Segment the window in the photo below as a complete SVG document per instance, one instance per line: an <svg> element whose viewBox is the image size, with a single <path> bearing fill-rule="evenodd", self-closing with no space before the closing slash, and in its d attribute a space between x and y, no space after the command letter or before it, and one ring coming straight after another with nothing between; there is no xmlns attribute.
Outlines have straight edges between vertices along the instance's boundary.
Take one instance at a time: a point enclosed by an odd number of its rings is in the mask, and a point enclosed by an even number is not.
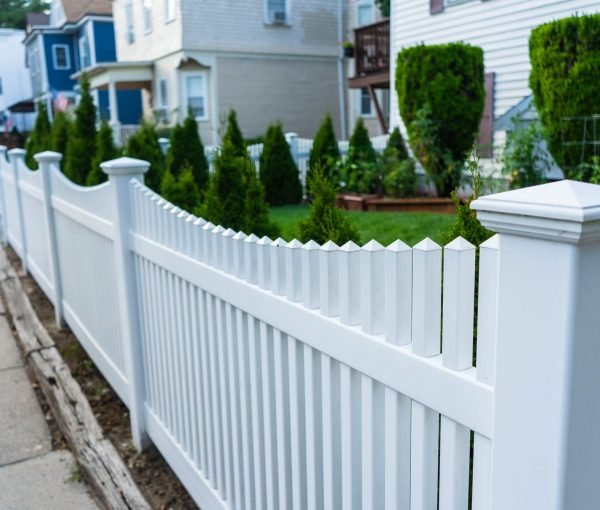
<svg viewBox="0 0 600 510"><path fill-rule="evenodd" d="M167 84L167 80L164 78L160 78L158 85L158 96L159 102L158 107L158 111L160 118L163 122L168 122L168 105Z"/></svg>
<svg viewBox="0 0 600 510"><path fill-rule="evenodd" d="M465 3L470 1L472 0L444 0L444 5L446 6L450 6L458 4Z"/></svg>
<svg viewBox="0 0 600 510"><path fill-rule="evenodd" d="M80 66L83 70L91 65L91 60L90 49L87 35L83 35L79 40L79 46Z"/></svg>
<svg viewBox="0 0 600 510"><path fill-rule="evenodd" d="M287 23L287 9L286 0L267 0L267 22L277 24L283 24Z"/></svg>
<svg viewBox="0 0 600 510"><path fill-rule="evenodd" d="M55 69L60 70L65 70L70 69L70 58L68 45L57 44L52 46L53 60L53 64Z"/></svg>
<svg viewBox="0 0 600 510"><path fill-rule="evenodd" d="M144 32L147 33L152 31L152 0L141 0L142 2L143 17L144 27Z"/></svg>
<svg viewBox="0 0 600 510"><path fill-rule="evenodd" d="M187 106L187 110L189 110L196 119L207 119L206 104L206 84L205 75L200 75L196 74L185 77L185 82Z"/></svg>
<svg viewBox="0 0 600 510"><path fill-rule="evenodd" d="M128 0L125 6L126 37L127 42L130 44L134 43L135 39L134 31L133 18L133 5L131 0Z"/></svg>
<svg viewBox="0 0 600 510"><path fill-rule="evenodd" d="M371 98L369 92L367 88L362 88L360 91L360 114L363 116L368 116L372 115L372 105Z"/></svg>
<svg viewBox="0 0 600 510"><path fill-rule="evenodd" d="M175 0L164 0L165 16L165 22L167 23L174 20L175 18Z"/></svg>
<svg viewBox="0 0 600 510"><path fill-rule="evenodd" d="M361 26L370 24L374 22L374 6L372 1L363 1L357 4L357 26Z"/></svg>

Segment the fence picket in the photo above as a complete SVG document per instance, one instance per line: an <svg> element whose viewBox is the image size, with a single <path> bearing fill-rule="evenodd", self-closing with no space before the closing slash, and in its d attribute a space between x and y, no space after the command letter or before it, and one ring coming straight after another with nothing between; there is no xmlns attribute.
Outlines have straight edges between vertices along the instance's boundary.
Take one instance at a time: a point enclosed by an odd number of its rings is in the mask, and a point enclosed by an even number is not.
<svg viewBox="0 0 600 510"><path fill-rule="evenodd" d="M294 239L286 245L286 277L287 299L294 302L298 302L302 301L303 295L303 291L302 287L303 283L302 270L302 245L298 240Z"/></svg>
<svg viewBox="0 0 600 510"><path fill-rule="evenodd" d="M292 494L293 508L307 508L307 471L306 456L305 405L304 398L306 394L305 389L302 350L294 338L288 336L288 360L290 403L290 431L292 486Z"/></svg>
<svg viewBox="0 0 600 510"><path fill-rule="evenodd" d="M302 246L302 273L303 303L306 308L319 308L320 295L319 284L320 275L319 268L319 244L311 240Z"/></svg>
<svg viewBox="0 0 600 510"><path fill-rule="evenodd" d="M207 264L211 266L211 262L213 250L213 237L211 234L212 230L216 227L213 223L209 221L203 225L202 230L202 261Z"/></svg>
<svg viewBox="0 0 600 510"><path fill-rule="evenodd" d="M355 325L360 324L361 318L361 250L359 246L351 241L349 241L340 248L339 258L340 274L340 318L342 323L349 325Z"/></svg>
<svg viewBox="0 0 600 510"><path fill-rule="evenodd" d="M411 494L411 510L437 510L438 485L439 414L413 400L411 412L411 482L410 486Z"/></svg>
<svg viewBox="0 0 600 510"><path fill-rule="evenodd" d="M236 232L230 228L229 228L224 231L222 235L224 266L225 271L230 274L234 274L233 245L233 236L235 236Z"/></svg>
<svg viewBox="0 0 600 510"><path fill-rule="evenodd" d="M245 265L245 278L249 283L256 284L258 280L257 253L257 248L256 244L258 241L258 237L253 234L251 234L244 239L245 253L244 252Z"/></svg>
<svg viewBox="0 0 600 510"><path fill-rule="evenodd" d="M385 337L387 342L398 345L403 345L411 343L412 331L412 249L402 241L397 240L386 248L385 257Z"/></svg>
<svg viewBox="0 0 600 510"><path fill-rule="evenodd" d="M260 288L267 290L271 288L271 245L273 241L267 236L263 236L257 243L257 251L258 281Z"/></svg>
<svg viewBox="0 0 600 510"><path fill-rule="evenodd" d="M381 244L374 240L372 240L363 247L361 254L361 286L364 299L363 298L361 308L362 312L361 325L364 332L370 334L376 335L384 332L385 312L385 249Z"/></svg>
<svg viewBox="0 0 600 510"><path fill-rule="evenodd" d="M239 278L245 278L245 246L244 241L247 237L245 233L240 231L235 234L232 239L233 243L233 256L234 274Z"/></svg>
<svg viewBox="0 0 600 510"><path fill-rule="evenodd" d="M339 278L340 274L339 265L339 247L331 241L327 241L321 248L319 255L320 279L320 297L321 313L327 316L332 317L339 315L340 289L340 285Z"/></svg>
<svg viewBox="0 0 600 510"><path fill-rule="evenodd" d="M270 250L271 252L271 286L274 293L278 295L285 295L287 286L286 285L286 262L285 258L286 252L285 247L287 243L282 238L278 238L272 242Z"/></svg>
<svg viewBox="0 0 600 510"><path fill-rule="evenodd" d="M221 225L217 225L211 232L212 255L210 260L210 264L214 267L220 269L224 269L224 252L223 241L224 239L222 235L225 231L225 230Z"/></svg>

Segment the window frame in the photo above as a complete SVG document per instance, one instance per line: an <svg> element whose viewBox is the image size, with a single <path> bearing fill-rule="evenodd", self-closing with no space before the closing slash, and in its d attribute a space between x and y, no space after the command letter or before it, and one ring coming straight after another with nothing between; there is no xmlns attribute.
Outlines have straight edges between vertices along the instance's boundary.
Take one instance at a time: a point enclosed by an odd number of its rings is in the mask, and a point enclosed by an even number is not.
<svg viewBox="0 0 600 510"><path fill-rule="evenodd" d="M162 77L158 79L157 84L156 96L158 99L158 103L156 109L164 122L168 121L168 81L166 77Z"/></svg>
<svg viewBox="0 0 600 510"><path fill-rule="evenodd" d="M365 118L374 118L375 114L373 101L368 91L368 88L362 88L358 90L358 112L360 117ZM366 90L366 94L369 100L369 112L367 113L363 112L363 98L364 100L363 94Z"/></svg>
<svg viewBox="0 0 600 510"><path fill-rule="evenodd" d="M141 0L142 15L144 34L152 33L153 29L153 0Z"/></svg>
<svg viewBox="0 0 600 510"><path fill-rule="evenodd" d="M52 44L52 54L53 66L55 70L71 70L71 61L69 48L69 44ZM66 62L64 66L58 66L57 49L64 49L65 53L65 62Z"/></svg>
<svg viewBox="0 0 600 510"><path fill-rule="evenodd" d="M88 34L84 33L78 40L79 58L80 68L85 69L91 66L92 62L91 49L89 43ZM85 57L87 57L89 63L86 65L85 61Z"/></svg>
<svg viewBox="0 0 600 510"><path fill-rule="evenodd" d="M444 9L449 7L453 7L459 5L460 5L474 1L475 0L443 0L443 3Z"/></svg>
<svg viewBox="0 0 600 510"><path fill-rule="evenodd" d="M171 22L175 21L176 17L176 11L177 9L176 0L164 0L163 6L164 8L164 20L165 24L171 23Z"/></svg>
<svg viewBox="0 0 600 510"><path fill-rule="evenodd" d="M127 43L131 45L135 43L135 30L134 23L133 0L126 0L124 7L125 11L125 22L126 26L125 35Z"/></svg>
<svg viewBox="0 0 600 510"><path fill-rule="evenodd" d="M265 24L269 25L280 26L287 26L291 25L290 18L290 0L283 0L285 17L285 21L279 21L271 18L270 2L274 0L264 0L264 20Z"/></svg>
<svg viewBox="0 0 600 510"><path fill-rule="evenodd" d="M375 23L376 18L375 3L373 0L359 0L356 4L355 10L356 18L356 27L367 26L371 24ZM371 20L367 23L363 24L359 23L360 19L360 15L359 14L361 7L370 7L371 11Z"/></svg>
<svg viewBox="0 0 600 510"><path fill-rule="evenodd" d="M182 82L184 102L184 115L187 116L189 109L189 101L190 97L188 93L188 80L191 78L195 78L199 77L202 78L202 94L201 96L203 100L203 115L199 116L195 115L194 117L196 121L205 121L209 120L208 82L208 73L205 71L192 71L188 72L182 73Z"/></svg>

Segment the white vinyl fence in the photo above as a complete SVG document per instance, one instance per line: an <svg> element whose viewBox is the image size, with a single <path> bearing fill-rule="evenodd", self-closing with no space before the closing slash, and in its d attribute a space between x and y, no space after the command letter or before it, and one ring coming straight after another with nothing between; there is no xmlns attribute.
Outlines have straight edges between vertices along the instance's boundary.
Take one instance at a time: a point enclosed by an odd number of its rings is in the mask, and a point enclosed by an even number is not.
<svg viewBox="0 0 600 510"><path fill-rule="evenodd" d="M599 370L600 292L600 186L565 182L485 197L473 203L485 225L500 233L482 245L476 276L475 248L459 237L443 249L428 238L412 248L399 241L385 248L373 240L364 246L273 241L219 227L178 209L142 184L147 162L123 158L102 164L110 181L87 189L69 182L59 170L60 154L38 153L39 172L25 168L23 150L0 151L0 192L3 235L55 306L58 323L66 323L129 408L136 447L152 440L202 509L387 509L420 510L593 509L600 500ZM478 284L476 369L473 364L475 280Z"/></svg>

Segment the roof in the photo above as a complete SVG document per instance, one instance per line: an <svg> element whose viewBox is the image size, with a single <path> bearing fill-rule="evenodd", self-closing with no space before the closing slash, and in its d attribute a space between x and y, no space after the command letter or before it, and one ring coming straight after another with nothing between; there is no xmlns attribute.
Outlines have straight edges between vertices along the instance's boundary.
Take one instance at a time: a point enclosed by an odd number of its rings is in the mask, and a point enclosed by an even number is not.
<svg viewBox="0 0 600 510"><path fill-rule="evenodd" d="M23 100L16 103L6 108L12 112L10 113L23 113L34 112L35 108L33 99L29 99L27 100Z"/></svg>
<svg viewBox="0 0 600 510"><path fill-rule="evenodd" d="M62 4L65 16L67 22L74 23L78 21L86 15L112 15L112 2L109 0L62 0Z"/></svg>

